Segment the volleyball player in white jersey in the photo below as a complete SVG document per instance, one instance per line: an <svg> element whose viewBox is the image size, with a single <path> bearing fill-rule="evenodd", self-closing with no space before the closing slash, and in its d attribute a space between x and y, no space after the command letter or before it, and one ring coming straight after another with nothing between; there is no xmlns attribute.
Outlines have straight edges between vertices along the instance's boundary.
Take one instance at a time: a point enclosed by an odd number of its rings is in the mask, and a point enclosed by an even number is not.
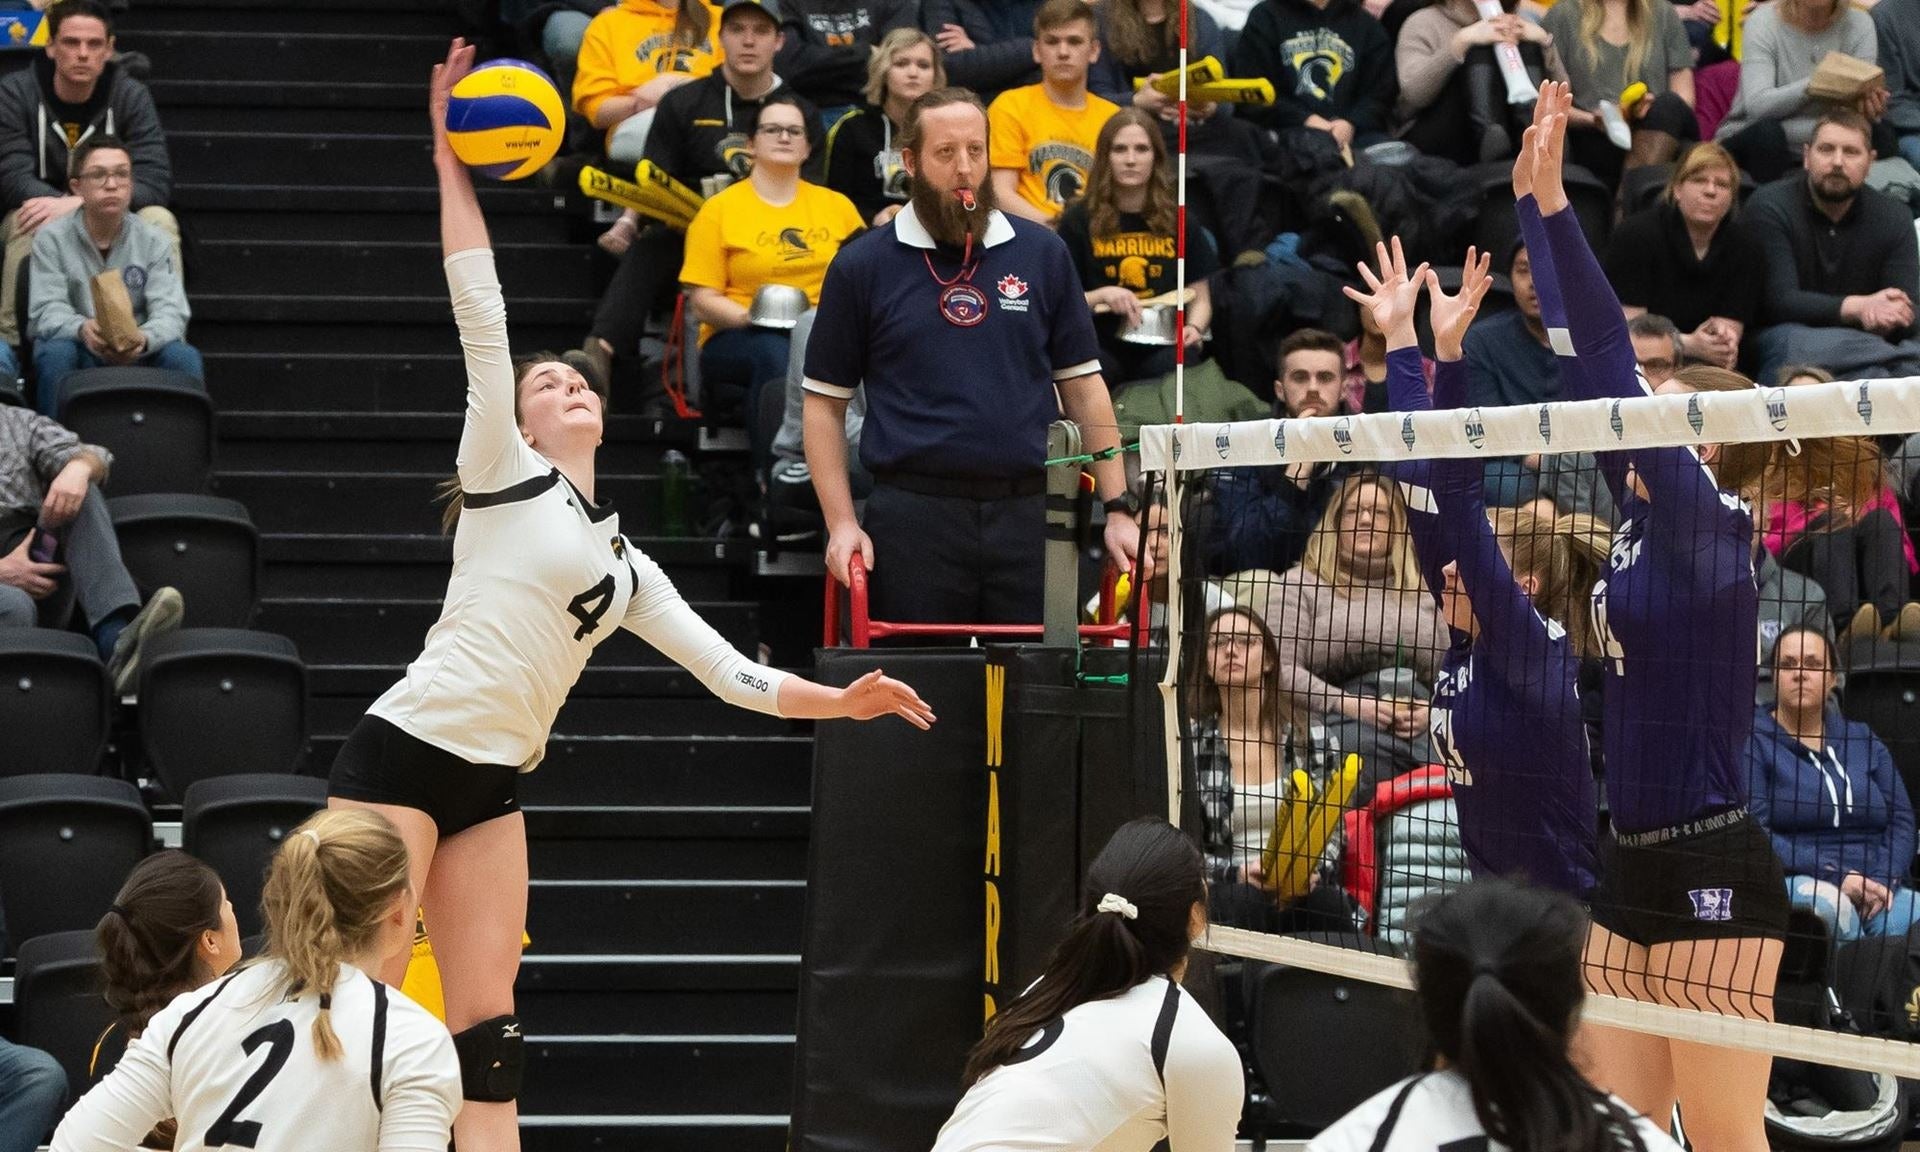
<svg viewBox="0 0 1920 1152"><path fill-rule="evenodd" d="M528 875L525 828L517 803L516 778L539 763L556 715L595 645L624 625L728 702L783 717L867 719L893 713L925 729L933 715L911 688L873 672L845 689L828 688L749 661L688 607L657 564L628 544L613 507L595 502L595 451L603 432L603 400L577 369L550 354L510 360L504 305L485 224L468 172L448 147L444 123L450 88L471 69L475 51L456 39L432 77L430 104L446 270L468 374L468 404L457 462L453 571L441 615L404 678L375 703L336 755L330 778L330 805L371 807L392 820L408 846L444 988L446 1018L461 1058L467 1100L455 1134L462 1152L511 1152L519 1147L516 1109L524 1053L512 995L525 921ZM397 987L405 976L404 953L382 972Z"/></svg>
<svg viewBox="0 0 1920 1152"><path fill-rule="evenodd" d="M460 1067L450 1035L436 1018L375 977L382 960L410 946L415 906L405 846L388 820L365 810L318 812L283 842L272 863L262 898L267 938L262 959L177 999L155 1014L110 1074L76 1104L53 1134L53 1152L126 1152L163 1118L178 1117L175 1152L248 1149L276 1152L444 1152L460 1099Z"/></svg>
<svg viewBox="0 0 1920 1152"><path fill-rule="evenodd" d="M1119 828L1090 867L1081 911L1034 984L992 1019L968 1060L963 1078L970 1086L936 1140L933 1152L983 1152L990 1149L1072 1149L1081 1152L1146 1152L1167 1139L1175 1152L1230 1152L1244 1097L1243 1069L1237 1051L1180 985L1192 939L1206 928L1204 860L1190 838L1161 818L1141 818Z"/></svg>

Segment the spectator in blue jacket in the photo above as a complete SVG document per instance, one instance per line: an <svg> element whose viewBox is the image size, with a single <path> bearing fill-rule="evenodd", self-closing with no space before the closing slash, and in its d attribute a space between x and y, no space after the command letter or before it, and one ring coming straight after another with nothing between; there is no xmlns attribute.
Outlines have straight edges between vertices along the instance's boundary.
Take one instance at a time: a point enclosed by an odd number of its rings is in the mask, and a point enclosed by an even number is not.
<svg viewBox="0 0 1920 1152"><path fill-rule="evenodd" d="M1223 469L1210 474L1214 517L1208 541L1208 568L1218 576L1255 568L1283 572L1299 561L1313 528L1320 520L1335 485L1347 469L1326 462ZM1299 329L1284 339L1278 348L1274 412L1276 418L1302 418L1345 414L1345 345L1332 333L1317 329Z"/></svg>
<svg viewBox="0 0 1920 1152"><path fill-rule="evenodd" d="M1767 830L1784 867L1793 905L1819 914L1837 942L1863 936L1904 936L1920 913L1920 903L1907 883L1916 848L1914 812L1888 749L1865 724L1844 718L1829 700L1837 677L1832 648L1822 631L1799 624L1782 632L1773 653L1776 705L1757 709L1749 750L1749 809Z"/></svg>

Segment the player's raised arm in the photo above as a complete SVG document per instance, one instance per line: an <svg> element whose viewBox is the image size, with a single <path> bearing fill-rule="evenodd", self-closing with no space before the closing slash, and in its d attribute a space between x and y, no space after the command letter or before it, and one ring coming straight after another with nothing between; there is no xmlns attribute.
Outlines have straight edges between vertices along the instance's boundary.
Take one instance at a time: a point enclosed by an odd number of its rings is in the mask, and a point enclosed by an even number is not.
<svg viewBox="0 0 1920 1152"><path fill-rule="evenodd" d="M449 139L446 123L452 88L472 70L476 49L461 38L456 38L450 43L445 61L434 66L430 80L429 107L433 146L433 159L439 188L443 256L450 257L465 250L490 248L490 241L469 171L453 152Z"/></svg>

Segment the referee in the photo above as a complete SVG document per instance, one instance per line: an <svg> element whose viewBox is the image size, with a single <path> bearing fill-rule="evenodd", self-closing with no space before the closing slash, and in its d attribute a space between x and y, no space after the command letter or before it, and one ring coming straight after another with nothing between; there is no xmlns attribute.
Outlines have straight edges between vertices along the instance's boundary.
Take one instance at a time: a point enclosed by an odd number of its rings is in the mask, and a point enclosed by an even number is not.
<svg viewBox="0 0 1920 1152"><path fill-rule="evenodd" d="M805 358L805 454L829 532L826 560L831 573L844 583L856 549L876 575L870 602L876 618L904 622L1035 623L1043 614L1046 429L1063 411L1081 427L1086 449L1095 454L1120 444L1092 321L1068 249L1050 229L994 210L985 109L971 92L952 88L927 93L910 106L898 144L910 181L910 203L886 226L841 250L827 272ZM1139 540L1138 515L1117 456L1092 465L1107 514L1105 544L1110 555L1130 569ZM875 481L863 524L856 520L849 486L844 421L847 404L862 383L869 407L860 452Z"/></svg>

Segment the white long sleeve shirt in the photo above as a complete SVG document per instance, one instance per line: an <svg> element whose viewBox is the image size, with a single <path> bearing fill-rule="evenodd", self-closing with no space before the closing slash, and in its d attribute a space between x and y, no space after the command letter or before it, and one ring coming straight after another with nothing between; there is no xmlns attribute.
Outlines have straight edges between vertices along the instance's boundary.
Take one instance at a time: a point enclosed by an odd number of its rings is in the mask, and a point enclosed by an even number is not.
<svg viewBox="0 0 1920 1152"><path fill-rule="evenodd" d="M622 625L695 675L715 694L732 704L777 716L777 696L787 674L750 661L688 606L658 565L624 539L612 506L588 504L551 463L527 445L515 421L515 387L507 338L505 306L489 249L453 253L445 263L468 374L468 407L456 465L466 504L454 536L454 565L441 616L429 632L423 652L369 711L410 735L474 763L516 766L528 772L540 762L556 715L596 645Z"/></svg>

